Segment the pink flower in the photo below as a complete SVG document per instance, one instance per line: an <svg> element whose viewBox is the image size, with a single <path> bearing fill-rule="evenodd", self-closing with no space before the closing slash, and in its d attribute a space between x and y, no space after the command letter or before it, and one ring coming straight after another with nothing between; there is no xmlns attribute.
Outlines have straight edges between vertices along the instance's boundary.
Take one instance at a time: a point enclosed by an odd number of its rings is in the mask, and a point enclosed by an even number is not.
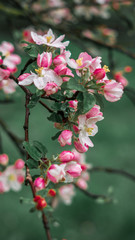
<svg viewBox="0 0 135 240"><path fill-rule="evenodd" d="M15 163L14 164L14 165L16 169L20 169L24 168L25 162L21 159L17 159Z"/></svg>
<svg viewBox="0 0 135 240"><path fill-rule="evenodd" d="M31 32L31 36L34 41L37 45L41 45L44 44L48 46L58 48L62 48L62 49L66 47L67 45L68 47L69 41L64 42L62 43L63 38L64 40L65 35L61 35L60 37L55 40L55 37L51 29L48 29L50 30L46 33L48 34L42 35L44 36L36 34L35 32Z"/></svg>
<svg viewBox="0 0 135 240"><path fill-rule="evenodd" d="M37 61L37 65L40 67L49 68L51 66L52 62L52 53L50 52L43 52L42 54L38 54Z"/></svg>
<svg viewBox="0 0 135 240"><path fill-rule="evenodd" d="M113 102L117 101L122 97L123 91L123 85L120 83L118 83L114 80L107 80L105 86L103 88L103 94L107 101Z"/></svg>
<svg viewBox="0 0 135 240"><path fill-rule="evenodd" d="M72 100L70 102L69 100L69 105L72 109L73 107L76 112L77 108L78 102L77 100Z"/></svg>
<svg viewBox="0 0 135 240"><path fill-rule="evenodd" d="M57 75L66 75L67 69L67 67L63 64L59 64L61 65L57 65L54 69L54 71L55 71Z"/></svg>
<svg viewBox="0 0 135 240"><path fill-rule="evenodd" d="M83 178L79 178L76 183L79 188L86 190L88 187L87 183Z"/></svg>
<svg viewBox="0 0 135 240"><path fill-rule="evenodd" d="M58 91L59 88L57 84L53 82L49 83L47 83L44 89L46 93L47 96L54 94Z"/></svg>
<svg viewBox="0 0 135 240"><path fill-rule="evenodd" d="M79 139L76 141L74 141L74 145L77 151L81 153L87 152L89 148L90 147L86 144L82 145Z"/></svg>
<svg viewBox="0 0 135 240"><path fill-rule="evenodd" d="M114 74L114 77L117 82L121 83L124 87L128 85L128 83L127 79L123 76L121 72L118 72Z"/></svg>
<svg viewBox="0 0 135 240"><path fill-rule="evenodd" d="M94 107L87 113L86 114L86 118L91 120L91 124L96 123L98 121L100 121L104 119L103 114L104 113L100 112L100 106L96 105L94 105Z"/></svg>
<svg viewBox="0 0 135 240"><path fill-rule="evenodd" d="M9 160L8 155L6 154L0 154L0 164L4 166L6 166L8 164Z"/></svg>
<svg viewBox="0 0 135 240"><path fill-rule="evenodd" d="M77 60L76 61L73 59L69 59L68 61L68 65L72 68L77 69L81 69L85 67L88 67L90 65L92 58L88 53L84 52L82 52L79 56Z"/></svg>
<svg viewBox="0 0 135 240"><path fill-rule="evenodd" d="M65 175L65 173L64 169L65 165L62 165L52 164L49 168L47 172L47 178L51 181L55 183L57 183L63 179Z"/></svg>
<svg viewBox="0 0 135 240"><path fill-rule="evenodd" d="M25 73L21 75L18 77L19 82L20 81L22 81L32 74L29 73Z"/></svg>
<svg viewBox="0 0 135 240"><path fill-rule="evenodd" d="M71 177L76 178L80 176L82 171L80 164L79 164L74 161L67 163L64 170L67 172L65 173L68 173Z"/></svg>
<svg viewBox="0 0 135 240"><path fill-rule="evenodd" d="M59 194L62 200L66 205L70 205L72 201L73 196L75 195L74 186L71 184L67 184L69 185L63 185L63 186L59 188Z"/></svg>
<svg viewBox="0 0 135 240"><path fill-rule="evenodd" d="M59 157L60 161L64 163L69 162L74 160L74 153L73 153L70 151L63 151L63 152L59 154Z"/></svg>
<svg viewBox="0 0 135 240"><path fill-rule="evenodd" d="M105 77L106 73L104 69L102 68L97 68L93 73L93 77L97 80L103 79Z"/></svg>
<svg viewBox="0 0 135 240"><path fill-rule="evenodd" d="M3 64L3 60L1 56L0 57L0 65Z"/></svg>
<svg viewBox="0 0 135 240"><path fill-rule="evenodd" d="M66 144L71 145L72 137L72 131L68 130L63 130L65 131L61 131L63 132L59 135L58 140L61 146L65 146Z"/></svg>
<svg viewBox="0 0 135 240"><path fill-rule="evenodd" d="M57 66L61 64L64 64L66 67L67 63L67 62L71 55L71 52L69 51L65 51L67 50L62 49L61 54L56 56L53 60L54 65Z"/></svg>
<svg viewBox="0 0 135 240"><path fill-rule="evenodd" d="M34 182L34 187L36 188L36 192L37 191L44 189L46 185L45 186L45 182L44 178L40 177L39 177L37 178L36 178Z"/></svg>
<svg viewBox="0 0 135 240"><path fill-rule="evenodd" d="M19 85L24 85L24 86L26 85L27 86L32 84L33 82L35 86L40 90L44 89L46 87L47 83L51 83L53 82L59 86L62 84L62 78L56 74L53 70L49 69L46 69L42 67L38 69L36 69L36 71L38 74L33 73L33 72L25 78L23 80L19 81ZM22 75L21 76L22 78Z"/></svg>

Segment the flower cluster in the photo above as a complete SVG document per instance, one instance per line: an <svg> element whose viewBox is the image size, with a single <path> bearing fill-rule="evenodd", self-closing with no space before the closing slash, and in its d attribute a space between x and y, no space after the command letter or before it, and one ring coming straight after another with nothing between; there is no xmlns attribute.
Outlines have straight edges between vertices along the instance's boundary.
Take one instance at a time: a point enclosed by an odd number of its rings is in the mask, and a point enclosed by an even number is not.
<svg viewBox="0 0 135 240"><path fill-rule="evenodd" d="M0 157L0 168L4 170L0 172L0 193L2 193L10 191L10 190L17 191L21 190L22 184L24 181L25 173L23 169L24 167L24 161L21 159L17 159L14 164L15 165L11 165L7 166L8 162L8 155L6 154L1 154Z"/></svg>
<svg viewBox="0 0 135 240"><path fill-rule="evenodd" d="M0 65L2 65L2 64L8 68L4 69L3 70L0 66L0 89L3 89L4 93L9 94L15 92L15 87L16 89L17 85L10 77L10 73L11 74L17 71L17 65L20 64L21 60L21 59L18 55L13 53L14 51L14 46L9 42L8 42L5 41L0 44L0 51L2 54L2 56L0 58Z"/></svg>
<svg viewBox="0 0 135 240"><path fill-rule="evenodd" d="M31 46L39 46L43 51L37 54L35 72L25 73L19 76L18 80L19 85L26 86L34 84L40 94L41 97L46 98L53 97L54 102L53 109L54 109L53 116L54 126L60 130L58 141L63 148L66 145L72 145L72 139L76 150L70 151L63 151L58 155L46 160L41 160L40 165L41 175L35 179L34 184L35 190L38 191L44 189L48 189L50 181L55 184L62 183L71 183L60 187L59 194L64 196L66 204L70 203L70 198L66 197L66 195L74 196L74 187L71 182L75 181L78 186L83 189L87 189L87 182L89 178L89 175L87 171L89 165L85 163L83 153L87 151L89 148L94 146L94 145L90 138L98 132L97 122L103 120L103 114L100 109L100 107L96 102L95 95L103 95L108 101L113 102L117 101L121 98L123 91L123 86L122 84L108 78L107 73L109 69L106 65L102 68L101 63L101 57L92 58L88 53L82 52L77 59L71 58L71 52L65 48L69 45L69 41L62 42L65 36L63 35L57 38L56 39L51 29L44 35L40 35L35 32L31 32L31 37L35 43ZM60 114L60 121L56 121Z"/></svg>

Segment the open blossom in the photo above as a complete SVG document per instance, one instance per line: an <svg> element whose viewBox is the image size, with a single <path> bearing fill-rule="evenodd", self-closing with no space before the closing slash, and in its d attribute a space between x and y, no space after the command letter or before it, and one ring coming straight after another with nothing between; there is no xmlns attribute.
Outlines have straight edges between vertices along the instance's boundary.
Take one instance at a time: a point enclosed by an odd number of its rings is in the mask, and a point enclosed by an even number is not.
<svg viewBox="0 0 135 240"><path fill-rule="evenodd" d="M52 164L49 168L47 172L47 176L49 180L55 183L57 183L63 179L65 175L64 167L66 166L62 165Z"/></svg>
<svg viewBox="0 0 135 240"><path fill-rule="evenodd" d="M3 64L7 66L8 70L11 72L15 72L17 69L16 65L20 64L21 60L21 59L17 54L13 54L14 50L14 46L9 42L3 41L0 45L0 53L1 51L4 57L5 55L4 61L3 59Z"/></svg>
<svg viewBox="0 0 135 240"><path fill-rule="evenodd" d="M103 85L103 93L102 93L106 99L107 100L111 102L113 102L117 101L122 97L123 91L123 86L122 84L117 82L114 80L110 80L106 81L106 83L104 87Z"/></svg>
<svg viewBox="0 0 135 240"><path fill-rule="evenodd" d="M33 82L35 86L40 90L44 89L46 87L47 83L49 83L53 82L59 86L62 84L62 80L60 76L57 75L54 71L50 69L46 69L42 67L38 69L36 69L36 72L39 74L36 74L32 72L30 72L32 73L22 80L22 75L18 78L19 82L19 85L24 85L24 86L26 85L27 86L32 84Z"/></svg>
<svg viewBox="0 0 135 240"><path fill-rule="evenodd" d="M15 87L16 89L17 85L13 80L9 78L10 74L10 71L9 70L0 68L0 89L1 89L5 92L3 93L10 94L14 92L15 92Z"/></svg>
<svg viewBox="0 0 135 240"><path fill-rule="evenodd" d="M63 186L59 188L59 195L64 203L67 205L70 205L72 201L73 196L75 196L75 192L74 187L72 184L66 184L68 185L63 185Z"/></svg>
<svg viewBox="0 0 135 240"><path fill-rule="evenodd" d="M46 33L48 34L46 34L42 36L43 35L38 35L37 33L33 32L31 32L31 36L33 40L37 45L41 45L44 44L48 46L58 48L62 48L62 49L66 47L67 45L68 47L69 41L63 42L61 41L64 39L65 35L62 35L55 40L55 37L51 29L48 29L50 30Z"/></svg>
<svg viewBox="0 0 135 240"><path fill-rule="evenodd" d="M63 132L59 135L58 140L60 144L62 147L66 145L66 144L71 145L72 137L72 131L68 130L63 130L65 131L61 131Z"/></svg>
<svg viewBox="0 0 135 240"><path fill-rule="evenodd" d="M84 146L86 143L89 147L93 147L94 146L92 142L89 137L89 136L93 136L98 132L98 128L97 125L94 124L91 120L91 118L87 119L86 116L87 115L80 115L78 118L79 122L78 127L80 131L79 136L80 143Z"/></svg>

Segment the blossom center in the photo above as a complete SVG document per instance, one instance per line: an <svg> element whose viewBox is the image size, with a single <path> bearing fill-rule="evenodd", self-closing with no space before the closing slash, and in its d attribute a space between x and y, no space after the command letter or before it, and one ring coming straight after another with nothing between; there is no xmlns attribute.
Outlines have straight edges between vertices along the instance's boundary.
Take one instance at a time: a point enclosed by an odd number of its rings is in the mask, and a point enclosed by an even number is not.
<svg viewBox="0 0 135 240"><path fill-rule="evenodd" d="M83 57L78 59L77 58L76 62L80 67L83 63L82 64Z"/></svg>
<svg viewBox="0 0 135 240"><path fill-rule="evenodd" d="M10 174L9 177L10 182L11 181L15 181L16 180L16 176L14 174Z"/></svg>
<svg viewBox="0 0 135 240"><path fill-rule="evenodd" d="M47 42L47 43L51 43L50 42L52 38L52 36L46 36Z"/></svg>
<svg viewBox="0 0 135 240"><path fill-rule="evenodd" d="M85 127L85 131L87 132L89 136L92 135L93 128L89 128Z"/></svg>
<svg viewBox="0 0 135 240"><path fill-rule="evenodd" d="M103 68L107 74L107 72L110 72L109 67L106 65L105 64Z"/></svg>
<svg viewBox="0 0 135 240"><path fill-rule="evenodd" d="M41 68L35 69L35 70L40 77L42 76L42 71L44 68L42 66Z"/></svg>
<svg viewBox="0 0 135 240"><path fill-rule="evenodd" d="M5 57L7 57L11 54L10 53L8 50L5 55Z"/></svg>

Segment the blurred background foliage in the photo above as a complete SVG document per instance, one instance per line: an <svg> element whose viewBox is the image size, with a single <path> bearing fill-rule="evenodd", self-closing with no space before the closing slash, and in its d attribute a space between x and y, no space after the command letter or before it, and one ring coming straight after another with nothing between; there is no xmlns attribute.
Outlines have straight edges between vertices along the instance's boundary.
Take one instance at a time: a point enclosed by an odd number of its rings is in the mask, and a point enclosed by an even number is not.
<svg viewBox="0 0 135 240"><path fill-rule="evenodd" d="M131 73L126 75L129 82L129 86L134 88L135 62L134 58L135 50L135 44L134 40L135 34L135 6L134 1L125 1L133 3L130 5L120 5L118 9L114 8L113 2L120 2L111 0L108 4L111 13L110 18L105 19L100 16L94 16L86 19L82 16L74 17L73 21L63 19L59 22L55 23L49 19L50 14L47 9L47 16L43 18L36 9L35 5L37 1L6 1L0 0L0 41L6 40L15 44L23 60L22 64L18 70L17 76L28 57L21 51L17 41L15 43L16 35L19 40L23 29L30 26L38 29L47 30L49 26L58 33L65 33L67 38L71 40L69 47L73 57L77 58L80 52L88 50L93 55L97 55L101 56L104 63L114 70L122 70L127 64L134 69ZM54 211L52 219L51 228L54 238L59 240L61 238L77 240L88 240L92 239L97 240L118 240L122 239L135 240L135 229L134 225L135 219L135 209L134 205L135 199L135 183L119 175L114 175L103 173L91 173L91 178L89 184L89 190L94 193L101 194L107 194L107 192L113 190L112 194L115 200L114 203L100 204L89 198L77 190L77 193L73 200L72 205L66 206L61 202ZM132 103L125 93L123 97L120 101L114 103L104 102L104 120L98 124L99 128L99 132L93 140L95 147L90 149L86 154L88 162L95 166L106 166L114 168L123 169L135 175L135 115L134 96L132 93ZM28 187L23 186L23 190L18 193L11 192L0 195L0 210L1 214L0 223L0 231L1 239L12 240L45 239L43 226L38 218L37 213L29 213L30 205L20 204L19 200L20 196L31 198L31 194ZM46 145L50 154L52 154L62 151L57 141L52 143L51 136L55 134L56 130L51 122L47 121L48 112L38 105L31 111L30 122L30 139L38 140ZM14 102L7 104L0 104L0 113L1 117L15 134L21 138L24 137L23 127L24 119L24 93L18 88L16 93L12 97ZM100 24L104 28L111 28L116 31L117 36L114 43L108 41L100 36L87 38L82 35L82 31L86 29L95 33ZM0 128L0 135L4 152L8 154L10 158L10 163L13 163L21 155L4 131ZM81 1L69 1L65 1L66 7L73 11L76 3ZM86 5L101 7L96 1L82 1ZM42 3L42 12L44 9L45 1L38 1Z"/></svg>

